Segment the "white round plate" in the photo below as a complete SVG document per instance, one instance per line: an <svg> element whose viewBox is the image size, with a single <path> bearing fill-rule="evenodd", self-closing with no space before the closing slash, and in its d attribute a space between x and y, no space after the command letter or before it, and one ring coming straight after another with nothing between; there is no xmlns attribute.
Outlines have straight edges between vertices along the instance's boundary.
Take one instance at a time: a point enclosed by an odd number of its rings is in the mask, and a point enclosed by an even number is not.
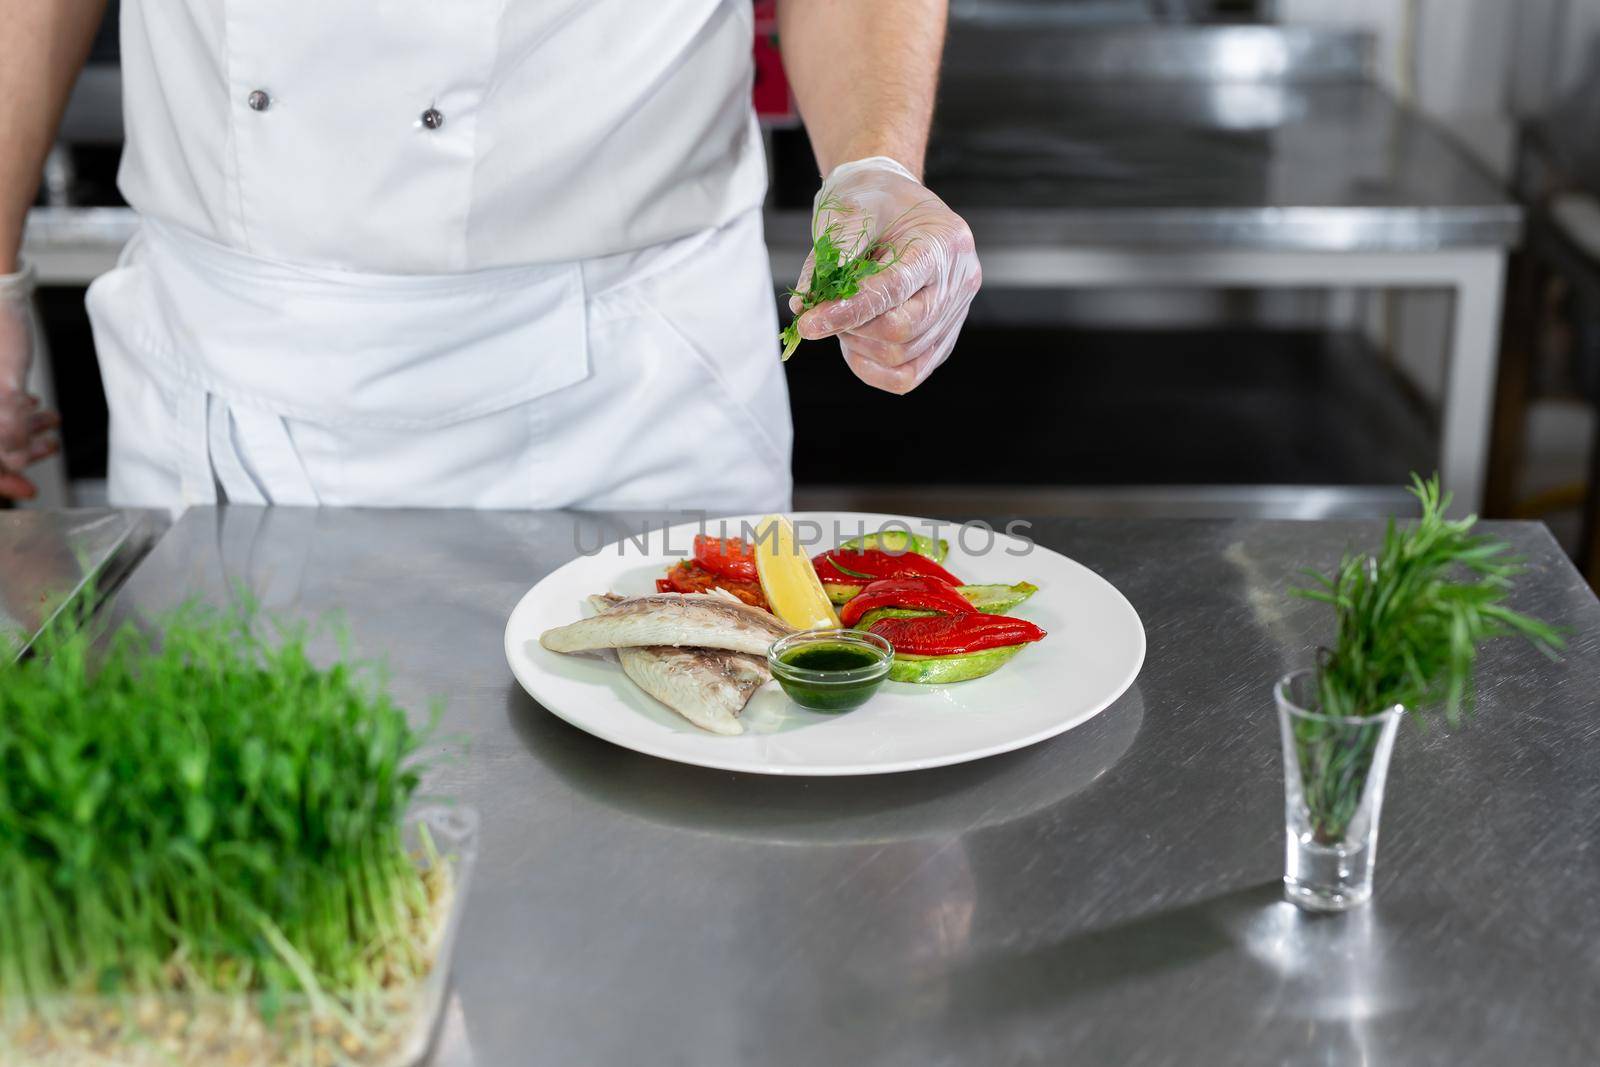
<svg viewBox="0 0 1600 1067"><path fill-rule="evenodd" d="M541 632L591 614L586 597L603 591L635 596L649 593L669 565L686 557L697 532L737 534L760 518L749 516L639 530L591 555L583 555L551 573L526 593L509 617L504 637L507 660L518 682L541 706L584 731L638 752L689 764L749 773L828 776L899 772L965 762L1024 747L1066 731L1105 709L1130 686L1142 665L1146 644L1142 624L1129 602L1103 578L1065 556L1007 534L969 530L961 537L950 522L939 527L951 544L945 567L969 584L1033 582L1039 591L1013 613L1042 626L1049 635L985 678L939 687L889 682L862 708L838 717L814 713L793 705L774 681L756 693L741 716L746 733L730 737L702 731L633 686L611 655L566 655L548 651L537 642ZM893 527L927 533L931 520L862 513L800 513L792 517L805 537L804 521L817 522L826 540L813 553L860 532Z"/></svg>

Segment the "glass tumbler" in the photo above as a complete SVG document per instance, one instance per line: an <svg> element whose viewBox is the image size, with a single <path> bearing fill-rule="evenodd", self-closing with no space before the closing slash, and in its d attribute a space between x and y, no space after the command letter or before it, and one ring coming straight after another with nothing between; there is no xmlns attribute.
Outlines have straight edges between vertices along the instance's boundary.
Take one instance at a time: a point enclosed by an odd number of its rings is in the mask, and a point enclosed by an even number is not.
<svg viewBox="0 0 1600 1067"><path fill-rule="evenodd" d="M1285 788L1286 845L1284 882L1286 899L1309 912L1338 912L1364 904L1370 898L1385 784L1396 732L1404 710L1399 704L1371 716L1344 717L1321 714L1315 670L1300 670L1282 677L1274 690L1280 720Z"/></svg>

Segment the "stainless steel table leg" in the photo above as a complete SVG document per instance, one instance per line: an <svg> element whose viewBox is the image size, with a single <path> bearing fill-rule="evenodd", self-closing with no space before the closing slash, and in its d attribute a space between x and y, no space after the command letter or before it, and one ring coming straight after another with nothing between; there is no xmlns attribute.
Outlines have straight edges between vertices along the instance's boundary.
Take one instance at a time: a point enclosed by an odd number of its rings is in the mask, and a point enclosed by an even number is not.
<svg viewBox="0 0 1600 1067"><path fill-rule="evenodd" d="M1455 495L1455 513L1478 512L1482 502L1493 408L1506 257L1502 250L1458 252L1451 339L1441 414L1440 470L1443 486Z"/></svg>

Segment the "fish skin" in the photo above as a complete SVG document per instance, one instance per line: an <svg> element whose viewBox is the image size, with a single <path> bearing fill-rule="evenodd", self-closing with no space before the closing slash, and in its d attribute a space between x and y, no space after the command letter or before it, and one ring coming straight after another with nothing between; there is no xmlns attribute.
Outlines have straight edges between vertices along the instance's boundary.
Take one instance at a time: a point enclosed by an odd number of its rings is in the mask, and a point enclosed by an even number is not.
<svg viewBox="0 0 1600 1067"><path fill-rule="evenodd" d="M567 653L609 648L664 646L720 649L762 657L775 640L796 631L766 611L746 605L729 596L665 593L616 600L601 614L543 632L539 643L551 651Z"/></svg>
<svg viewBox="0 0 1600 1067"><path fill-rule="evenodd" d="M772 677L765 659L737 652L666 646L634 646L615 649L623 671L641 690L675 711L697 727L722 735L738 735L745 731L737 717L756 690ZM600 614L609 610L624 598L607 595L590 596L590 603Z"/></svg>
<svg viewBox="0 0 1600 1067"><path fill-rule="evenodd" d="M764 660L748 654L718 650L664 646L635 646L616 649L623 671L641 690L668 706L697 727L722 735L742 735L744 728L737 718L753 695L771 676Z"/></svg>

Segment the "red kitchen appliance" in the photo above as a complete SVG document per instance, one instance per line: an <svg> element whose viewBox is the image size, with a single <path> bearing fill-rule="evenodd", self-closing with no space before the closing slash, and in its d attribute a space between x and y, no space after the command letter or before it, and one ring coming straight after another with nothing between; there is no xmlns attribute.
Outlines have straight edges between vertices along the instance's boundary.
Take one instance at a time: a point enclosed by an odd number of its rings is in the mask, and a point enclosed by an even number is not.
<svg viewBox="0 0 1600 1067"><path fill-rule="evenodd" d="M755 17L753 102L759 120L766 126L791 126L799 122L783 67L778 46L776 7L775 0L754 0Z"/></svg>

